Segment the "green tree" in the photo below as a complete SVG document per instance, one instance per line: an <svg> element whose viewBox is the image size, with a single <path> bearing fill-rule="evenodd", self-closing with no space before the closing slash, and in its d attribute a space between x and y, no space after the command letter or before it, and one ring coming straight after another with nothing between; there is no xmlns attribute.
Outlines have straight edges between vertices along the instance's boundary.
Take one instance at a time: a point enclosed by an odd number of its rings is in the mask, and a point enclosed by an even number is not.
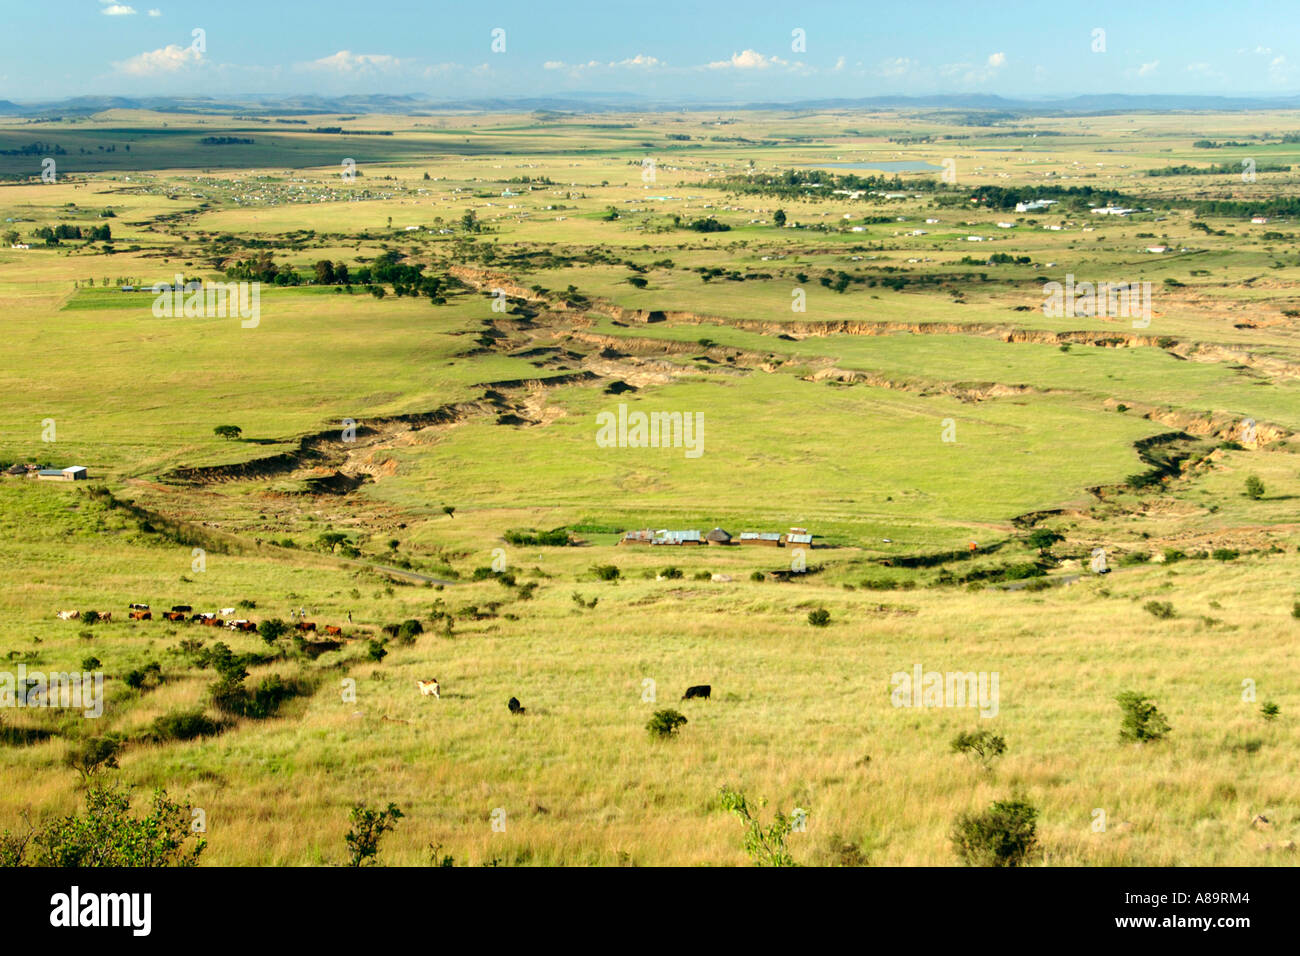
<svg viewBox="0 0 1300 956"><path fill-rule="evenodd" d="M964 753L976 760L987 769L993 760L1005 753L1006 749L1005 738L989 730L961 731L951 742L952 752Z"/></svg>
<svg viewBox="0 0 1300 956"><path fill-rule="evenodd" d="M1120 732L1121 739L1137 742L1144 742L1161 739L1170 730L1170 726L1153 701L1146 697L1133 691L1125 691L1115 698L1123 713L1123 719Z"/></svg>
<svg viewBox="0 0 1300 956"><path fill-rule="evenodd" d="M773 222L778 227L785 227L787 220L787 216L784 210L778 208L773 217Z"/></svg>
<svg viewBox="0 0 1300 956"><path fill-rule="evenodd" d="M78 772L85 783L93 777L104 769L118 769L117 757L122 747L120 738L111 735L93 736L72 744L64 756L64 765Z"/></svg>
<svg viewBox="0 0 1300 956"><path fill-rule="evenodd" d="M370 809L363 804L356 804L350 812L349 819L353 827L345 836L345 840L349 854L348 866L359 867L375 862L382 837L394 828L397 821L403 817L401 810L391 802L385 810Z"/></svg>
<svg viewBox="0 0 1300 956"><path fill-rule="evenodd" d="M60 818L19 838L6 831L0 838L0 866L77 867L193 867L206 846L206 840L192 832L190 809L169 799L165 790L154 790L150 812L138 818L131 815L129 790L96 786L88 789L85 796L85 813Z"/></svg>
<svg viewBox="0 0 1300 956"><path fill-rule="evenodd" d="M961 815L956 822L951 837L956 853L968 866L1013 867L1022 865L1036 848L1036 810L1025 801L1014 800L994 802L984 813Z"/></svg>
<svg viewBox="0 0 1300 956"><path fill-rule="evenodd" d="M1041 555L1045 555L1054 543L1064 540L1063 535L1057 532L1047 529L1036 529L1027 536L1026 541L1030 547L1037 549Z"/></svg>
<svg viewBox="0 0 1300 956"><path fill-rule="evenodd" d="M268 644L273 644L288 631L288 625L280 618L270 618L262 621L258 624L258 635Z"/></svg>
<svg viewBox="0 0 1300 956"><path fill-rule="evenodd" d="M765 828L753 814L744 793L724 785L719 794L722 809L735 815L745 827L744 848L756 866L790 867L797 866L786 845L787 838L793 829L793 821L780 812L776 813L773 823Z"/></svg>
<svg viewBox="0 0 1300 956"><path fill-rule="evenodd" d="M232 425L218 425L213 430L213 434L227 440L235 440L241 437L243 431L240 427Z"/></svg>
<svg viewBox="0 0 1300 956"><path fill-rule="evenodd" d="M1263 482L1258 476L1250 475L1245 479L1245 492L1248 497L1254 500L1259 500L1265 495L1265 487Z"/></svg>
<svg viewBox="0 0 1300 956"><path fill-rule="evenodd" d="M671 738L675 736L679 728L688 722L687 718L678 711L670 709L663 709L655 712L645 727L652 737L661 738Z"/></svg>

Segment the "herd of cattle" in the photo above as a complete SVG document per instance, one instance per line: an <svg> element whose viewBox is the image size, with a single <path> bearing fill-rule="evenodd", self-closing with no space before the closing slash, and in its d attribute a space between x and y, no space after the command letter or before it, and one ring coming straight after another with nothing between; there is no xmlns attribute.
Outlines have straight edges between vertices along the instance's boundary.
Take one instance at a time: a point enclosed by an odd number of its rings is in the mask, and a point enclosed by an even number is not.
<svg viewBox="0 0 1300 956"><path fill-rule="evenodd" d="M235 608L223 608L216 612L194 612L190 605L175 605L168 611L161 612L162 619L171 622L189 622L247 632L257 632L259 624L247 619L229 619L236 612ZM111 612L67 610L56 612L59 620L88 620L104 622L112 622ZM134 621L149 621L153 619L152 610L148 604L131 603L128 607L129 618ZM296 621L293 625L294 629L301 632L317 632L316 622ZM339 636L343 633L340 626L326 625L321 629L325 635Z"/></svg>
<svg viewBox="0 0 1300 956"><path fill-rule="evenodd" d="M194 612L190 605L175 605L168 611L161 612L163 619L170 622L196 622L207 626L224 627L238 631L257 632L258 624L246 619L226 619L235 613L236 608L223 608L216 612ZM141 621L152 620L152 611L148 604L133 603L128 606L130 620ZM440 684L436 677L428 680L416 680L417 685L422 695L440 698ZM711 685L695 685L687 688L682 699L709 699L711 695ZM293 623L294 629L301 632L317 632L317 624L299 619ZM83 619L83 612L76 610L57 611L57 617L62 620L78 620ZM87 611L84 615L86 619L111 622L111 612ZM513 715L525 715L527 711L514 696L508 702L508 708ZM325 635L338 636L342 633L340 626L326 625L321 629Z"/></svg>

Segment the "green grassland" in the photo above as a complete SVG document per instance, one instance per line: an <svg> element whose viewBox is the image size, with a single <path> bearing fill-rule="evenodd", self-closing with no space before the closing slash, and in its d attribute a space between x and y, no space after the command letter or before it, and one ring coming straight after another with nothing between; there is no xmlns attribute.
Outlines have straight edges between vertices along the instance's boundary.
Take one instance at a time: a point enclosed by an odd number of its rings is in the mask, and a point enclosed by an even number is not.
<svg viewBox="0 0 1300 956"><path fill-rule="evenodd" d="M34 126L0 123L0 149L58 143L60 181L39 184L39 156L1 156L0 216L30 249L1 244L0 464L87 465L86 484L0 475L0 668L76 669L93 656L108 677L103 719L21 708L0 711L0 830L75 807L82 785L63 754L90 735L121 734L120 780L165 788L207 813L210 864L339 863L351 805L397 803L407 815L382 852L386 863L426 863L431 842L465 863L742 865L741 833L715 801L724 783L810 818L790 846L800 863L837 863L847 842L871 865L949 865L955 816L1017 793L1038 807L1042 865L1290 865L1300 817L1291 780L1296 744L1300 465L1300 300L1292 221L1202 215L1198 202L1293 198L1297 174L1147 176L1147 169L1240 161L1300 165L1288 114L1146 114L1015 120L1013 138L941 113L771 113L568 116L312 117L304 128L234 117L117 113ZM902 174L904 197L782 197L720 188L719 179L821 164L956 160L955 187L930 189L936 171ZM224 281L227 268L268 253L305 282L262 286L255 328L235 316L155 317L149 287L177 276ZM1000 712L891 706L890 676L914 668L1001 674ZM278 673L303 689L266 719L223 715L209 694L217 675L203 653L221 640L249 658L250 683ZM1046 184L1120 190L1144 210L1124 219L1064 208L1034 215L979 207L965 190ZM298 607L345 637L331 649L156 619L176 602L214 611L246 601L236 616L285 619ZM1152 321L1044 315L1044 282L1152 282ZM617 408L701 415L702 450L600 446L596 422ZM443 301L311 282L319 259L370 268L385 254L454 281ZM809 528L814 548L616 546L623 530L718 527L733 533ZM1162 742L1122 744L1115 695L1132 688L1154 697L1174 729ZM149 737L155 718L197 708L224 722L220 734L184 741ZM989 771L948 748L953 735L973 728L1004 734L1009 752ZM36 228L106 223L113 239L43 244ZM644 725L663 706L688 716L676 740L651 740ZM513 531L570 528L571 547L520 544ZM112 611L109 624L55 619L72 608ZM154 662L161 685L132 689L125 676ZM1193 141L1252 137L1257 146L1206 150ZM409 618L424 623L413 642L381 630ZM155 621L124 621L128 602L151 603ZM394 136L311 133L318 126L392 131ZM1088 573L1094 548L1106 549L1114 574ZM712 701L677 701L695 683L712 684ZM414 681L437 676L442 699L422 698ZM731 228L716 233L681 227L709 216ZM253 137L253 144L200 145L204 136ZM1031 530L1059 533L1041 552ZM986 262L1000 251L1030 262Z"/></svg>

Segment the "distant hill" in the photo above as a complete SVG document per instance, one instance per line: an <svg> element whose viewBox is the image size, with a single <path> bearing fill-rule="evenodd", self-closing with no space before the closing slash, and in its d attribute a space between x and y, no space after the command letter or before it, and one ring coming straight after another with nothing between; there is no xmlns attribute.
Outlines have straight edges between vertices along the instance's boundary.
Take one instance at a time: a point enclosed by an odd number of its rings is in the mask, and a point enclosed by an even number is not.
<svg viewBox="0 0 1300 956"><path fill-rule="evenodd" d="M1032 116L1134 112L1197 111L1246 111L1300 108L1300 96L1262 97L1162 94L1090 94L1057 99L1012 98L991 94L941 94L922 96L886 96L750 102L660 101L630 93L587 91L547 96L470 98L458 100L439 99L420 94L354 94L334 96L308 94L280 97L144 97L84 96L22 104L0 100L0 114L26 117L90 115L112 109L136 109L175 113L242 113L250 115L369 114L412 114L455 111L520 111L593 112L613 110L798 110L819 109L914 110L919 109L993 112Z"/></svg>

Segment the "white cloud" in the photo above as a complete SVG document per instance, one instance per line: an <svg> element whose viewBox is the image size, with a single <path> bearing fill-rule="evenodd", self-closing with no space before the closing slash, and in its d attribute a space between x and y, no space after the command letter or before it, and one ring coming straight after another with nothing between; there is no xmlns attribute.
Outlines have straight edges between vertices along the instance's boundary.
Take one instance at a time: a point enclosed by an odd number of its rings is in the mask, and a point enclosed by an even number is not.
<svg viewBox="0 0 1300 956"><path fill-rule="evenodd" d="M898 57L883 61L875 70L881 76L894 78L903 76L914 70L917 66L916 62L906 57Z"/></svg>
<svg viewBox="0 0 1300 956"><path fill-rule="evenodd" d="M1288 82L1293 71L1291 66L1284 55L1279 54L1270 61L1268 68L1269 78L1272 83L1277 84L1284 84Z"/></svg>
<svg viewBox="0 0 1300 956"><path fill-rule="evenodd" d="M964 62L946 64L939 67L939 74L951 81L959 82L967 86L977 86L992 80L1006 63L1007 59L1005 52L996 52L987 56L983 65Z"/></svg>
<svg viewBox="0 0 1300 956"><path fill-rule="evenodd" d="M610 67L637 67L652 68L664 65L662 61L652 56L641 54L619 61L610 63Z"/></svg>
<svg viewBox="0 0 1300 956"><path fill-rule="evenodd" d="M775 66L784 66L788 65L786 61L774 56L768 57L751 49L747 49L740 53L733 53L730 59L712 62L707 65L709 69L724 69L728 68L743 69L765 69Z"/></svg>
<svg viewBox="0 0 1300 956"><path fill-rule="evenodd" d="M112 0L99 0L102 6L101 14L109 16L126 16L135 15L137 12L134 8L128 5L117 3Z"/></svg>
<svg viewBox="0 0 1300 956"><path fill-rule="evenodd" d="M302 69L331 71L341 73L354 73L397 69L408 62L386 54L355 54L347 50L341 50L332 55L299 65Z"/></svg>
<svg viewBox="0 0 1300 956"><path fill-rule="evenodd" d="M148 76L176 72L185 68L198 65L203 62L203 54L192 47L182 47L170 44L165 47L139 54L126 60L114 63L115 69L126 74L136 76Z"/></svg>
<svg viewBox="0 0 1300 956"><path fill-rule="evenodd" d="M843 70L846 64L846 60L844 56L839 56L837 60L833 69L838 72Z"/></svg>
<svg viewBox="0 0 1300 956"><path fill-rule="evenodd" d="M667 66L665 62L653 56L642 54L637 55L623 60L604 62L593 59L585 63L579 64L570 64L563 61L546 61L543 65L543 69L557 71L567 71L576 76L587 70L604 69L655 69Z"/></svg>
<svg viewBox="0 0 1300 956"><path fill-rule="evenodd" d="M1148 76L1154 73L1157 69L1160 62L1158 59L1141 65L1136 73L1140 77Z"/></svg>
<svg viewBox="0 0 1300 956"><path fill-rule="evenodd" d="M147 15L152 18L161 17L162 13L161 10L155 8L153 9L149 9Z"/></svg>

